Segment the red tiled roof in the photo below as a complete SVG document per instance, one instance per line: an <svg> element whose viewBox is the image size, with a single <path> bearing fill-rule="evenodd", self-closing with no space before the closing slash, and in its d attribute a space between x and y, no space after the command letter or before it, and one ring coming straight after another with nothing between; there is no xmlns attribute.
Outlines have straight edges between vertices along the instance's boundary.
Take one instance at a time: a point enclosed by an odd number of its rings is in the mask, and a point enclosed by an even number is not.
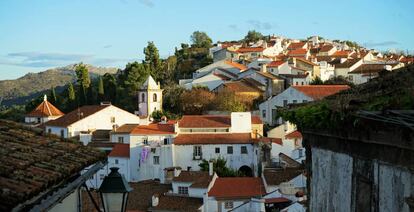
<svg viewBox="0 0 414 212"><path fill-rule="evenodd" d="M287 62L285 61L272 61L271 63L267 64L267 67L277 67Z"/></svg>
<svg viewBox="0 0 414 212"><path fill-rule="evenodd" d="M296 43L290 43L288 47L288 49L299 49L303 48L303 46L307 43L303 42L298 42Z"/></svg>
<svg viewBox="0 0 414 212"><path fill-rule="evenodd" d="M226 178L217 178L214 184L208 193L208 195L217 198L231 198L235 199L240 198L249 198L264 195L266 192L261 178L257 177L230 177Z"/></svg>
<svg viewBox="0 0 414 212"><path fill-rule="evenodd" d="M252 92L261 93L262 91L260 88L253 86L247 84L241 81L232 81L228 82L225 82L223 85L225 88L232 92Z"/></svg>
<svg viewBox="0 0 414 212"><path fill-rule="evenodd" d="M267 204L282 203L288 203L292 201L288 199L283 197L276 197L278 198L273 198L265 199L265 203Z"/></svg>
<svg viewBox="0 0 414 212"><path fill-rule="evenodd" d="M42 117L57 116L61 116L65 114L62 112L48 101L46 99L41 103L33 110L29 113L28 112L27 116L34 117Z"/></svg>
<svg viewBox="0 0 414 212"><path fill-rule="evenodd" d="M175 129L174 124L168 123L164 124L160 123L151 123L147 125L139 125L134 128L130 133L130 134L149 135L169 134L175 134Z"/></svg>
<svg viewBox="0 0 414 212"><path fill-rule="evenodd" d="M253 142L251 138L251 133L231 133L211 134L205 133L207 134L179 134L174 140L174 144L177 145L183 145L204 144L250 144Z"/></svg>
<svg viewBox="0 0 414 212"><path fill-rule="evenodd" d="M275 75L270 73L271 72L265 72L257 71L256 73L270 79L275 80L279 79L280 80L281 78Z"/></svg>
<svg viewBox="0 0 414 212"><path fill-rule="evenodd" d="M321 48L320 52L326 52L330 51L333 47L332 45L328 44L329 45L325 45Z"/></svg>
<svg viewBox="0 0 414 212"><path fill-rule="evenodd" d="M244 48L240 48L236 50L239 53L256 52L260 52L264 51L264 48L260 47L242 47Z"/></svg>
<svg viewBox="0 0 414 212"><path fill-rule="evenodd" d="M264 137L260 138L253 139L252 138L253 142L258 143L258 142L271 143L275 143L281 145L283 145L283 143L281 138L275 138Z"/></svg>
<svg viewBox="0 0 414 212"><path fill-rule="evenodd" d="M178 126L181 128L227 128L231 126L231 120L230 116L216 115L184 115L178 122Z"/></svg>
<svg viewBox="0 0 414 212"><path fill-rule="evenodd" d="M115 144L112 150L108 156L109 157L122 157L129 158L130 156L130 148L129 144L124 144L118 143L116 144Z"/></svg>
<svg viewBox="0 0 414 212"><path fill-rule="evenodd" d="M298 176L304 173L305 172L304 168L300 167L299 168L295 168L275 169L266 169L263 171L263 175L266 181L267 185L275 185L277 186L284 182L288 182Z"/></svg>
<svg viewBox="0 0 414 212"><path fill-rule="evenodd" d="M336 57L348 57L351 52L346 50L340 50L338 51L337 51L331 56Z"/></svg>
<svg viewBox="0 0 414 212"><path fill-rule="evenodd" d="M209 185L213 177L214 176L210 176L208 171L181 171L179 176L173 178L173 181L176 182L185 182L192 183L190 187L195 188L207 188Z"/></svg>
<svg viewBox="0 0 414 212"><path fill-rule="evenodd" d="M102 110L110 106L111 105L86 105L88 106L83 106L79 108L74 110L67 114L57 119L53 120L50 121L46 123L46 126L51 126L66 127L82 119Z"/></svg>
<svg viewBox="0 0 414 212"><path fill-rule="evenodd" d="M291 139L302 138L302 134L298 131L296 130L286 135L285 136L286 139Z"/></svg>
<svg viewBox="0 0 414 212"><path fill-rule="evenodd" d="M226 59L225 63L241 70L246 70L247 68L246 66L239 63L234 62L227 60Z"/></svg>
<svg viewBox="0 0 414 212"><path fill-rule="evenodd" d="M295 50L290 50L288 53L289 56L296 55L306 55L308 51L307 49L293 49Z"/></svg>
<svg viewBox="0 0 414 212"><path fill-rule="evenodd" d="M140 124L125 124L117 128L116 129L114 132L111 133L114 133L119 134L124 133L128 134L131 133L132 130Z"/></svg>
<svg viewBox="0 0 414 212"><path fill-rule="evenodd" d="M259 116L251 116L251 124L263 124L263 123Z"/></svg>
<svg viewBox="0 0 414 212"><path fill-rule="evenodd" d="M318 100L324 98L324 97L332 95L339 92L343 90L346 90L350 88L348 85L305 85L303 86L292 86L292 87L300 92L304 93L305 95L314 99L314 100Z"/></svg>

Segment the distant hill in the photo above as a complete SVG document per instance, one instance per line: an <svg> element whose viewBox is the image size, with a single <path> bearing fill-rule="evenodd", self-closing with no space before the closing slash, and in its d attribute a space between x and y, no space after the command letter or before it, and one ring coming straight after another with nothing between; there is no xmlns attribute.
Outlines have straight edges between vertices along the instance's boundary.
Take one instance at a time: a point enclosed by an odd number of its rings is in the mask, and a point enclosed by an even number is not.
<svg viewBox="0 0 414 212"><path fill-rule="evenodd" d="M76 64L72 64L64 67L49 69L45 71L36 73L29 73L22 77L15 80L4 80L0 81L0 99L1 105L25 104L29 100L43 93L48 90L52 87L56 87L56 90L59 91L63 89L69 82L73 82L76 78L75 68ZM117 72L117 68L95 67L91 65L87 65L91 78L94 78L100 75L107 73L113 74Z"/></svg>

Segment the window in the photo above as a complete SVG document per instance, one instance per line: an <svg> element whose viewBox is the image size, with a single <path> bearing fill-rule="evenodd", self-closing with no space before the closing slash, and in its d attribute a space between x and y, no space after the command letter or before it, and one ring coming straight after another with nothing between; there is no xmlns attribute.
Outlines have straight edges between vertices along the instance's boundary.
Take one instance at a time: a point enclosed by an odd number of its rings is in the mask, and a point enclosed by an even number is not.
<svg viewBox="0 0 414 212"><path fill-rule="evenodd" d="M168 145L169 144L168 139L169 138L164 138L164 145Z"/></svg>
<svg viewBox="0 0 414 212"><path fill-rule="evenodd" d="M153 102L157 102L157 94L154 93L153 96Z"/></svg>
<svg viewBox="0 0 414 212"><path fill-rule="evenodd" d="M124 143L124 137L118 137L118 143Z"/></svg>
<svg viewBox="0 0 414 212"><path fill-rule="evenodd" d="M119 163L118 159L115 159L115 164L119 164Z"/></svg>
<svg viewBox="0 0 414 212"><path fill-rule="evenodd" d="M262 117L265 118L266 118L266 110L262 110Z"/></svg>
<svg viewBox="0 0 414 212"><path fill-rule="evenodd" d="M37 118L37 123L40 123L41 122L41 118Z"/></svg>
<svg viewBox="0 0 414 212"><path fill-rule="evenodd" d="M233 208L233 202L229 201L226 201L224 205L225 207L225 209L229 209Z"/></svg>
<svg viewBox="0 0 414 212"><path fill-rule="evenodd" d="M141 95L141 102L145 102L145 94L143 92Z"/></svg>
<svg viewBox="0 0 414 212"><path fill-rule="evenodd" d="M103 180L105 176L104 174L100 174L100 180Z"/></svg>
<svg viewBox="0 0 414 212"><path fill-rule="evenodd" d="M60 132L61 139L62 138L64 138L64 132L63 128Z"/></svg>
<svg viewBox="0 0 414 212"><path fill-rule="evenodd" d="M301 85L304 85L304 82L302 80Z"/></svg>
<svg viewBox="0 0 414 212"><path fill-rule="evenodd" d="M307 100L304 100L301 102L306 103L307 103Z"/></svg>
<svg viewBox="0 0 414 212"><path fill-rule="evenodd" d="M297 80L295 84L298 85L299 83L298 84Z"/></svg>
<svg viewBox="0 0 414 212"><path fill-rule="evenodd" d="M303 157L303 149L299 149L298 152L299 150L299 158Z"/></svg>
<svg viewBox="0 0 414 212"><path fill-rule="evenodd" d="M297 100L293 100L293 104L296 104L297 102Z"/></svg>
<svg viewBox="0 0 414 212"><path fill-rule="evenodd" d="M227 149L227 154L233 154L233 147L232 146L228 146Z"/></svg>
<svg viewBox="0 0 414 212"><path fill-rule="evenodd" d="M51 129L49 127L48 132L50 135L51 133Z"/></svg>
<svg viewBox="0 0 414 212"><path fill-rule="evenodd" d="M188 195L188 187L186 187L178 186L178 192L179 194Z"/></svg>
<svg viewBox="0 0 414 212"><path fill-rule="evenodd" d="M159 163L159 156L154 156L153 159L153 163L154 165L158 165Z"/></svg>
<svg viewBox="0 0 414 212"><path fill-rule="evenodd" d="M115 123L115 117L111 117L111 123Z"/></svg>
<svg viewBox="0 0 414 212"><path fill-rule="evenodd" d="M220 153L220 148L218 147L215 148L215 153L218 154Z"/></svg>
<svg viewBox="0 0 414 212"><path fill-rule="evenodd" d="M288 100L283 100L283 106L286 107L288 103Z"/></svg>
<svg viewBox="0 0 414 212"><path fill-rule="evenodd" d="M143 141L144 145L148 145L148 138L144 138Z"/></svg>
<svg viewBox="0 0 414 212"><path fill-rule="evenodd" d="M241 146L241 154L247 154L248 152L247 151L247 147L245 146Z"/></svg>
<svg viewBox="0 0 414 212"><path fill-rule="evenodd" d="M201 147L202 146L194 146L193 153L194 159L196 160L200 160L202 156Z"/></svg>

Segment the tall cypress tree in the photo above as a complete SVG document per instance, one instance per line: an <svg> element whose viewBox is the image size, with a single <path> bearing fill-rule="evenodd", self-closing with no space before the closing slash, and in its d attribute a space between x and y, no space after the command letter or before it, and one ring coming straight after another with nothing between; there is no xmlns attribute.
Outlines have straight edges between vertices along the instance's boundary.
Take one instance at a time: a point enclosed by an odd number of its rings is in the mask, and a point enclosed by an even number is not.
<svg viewBox="0 0 414 212"><path fill-rule="evenodd" d="M66 110L69 111L70 111L76 108L77 105L76 100L75 90L73 84L71 83L69 83L69 85L67 89L67 96L68 94L67 99Z"/></svg>
<svg viewBox="0 0 414 212"><path fill-rule="evenodd" d="M55 104L57 102L57 98L56 93L54 87L51 87L49 98L48 100L53 104Z"/></svg>
<svg viewBox="0 0 414 212"><path fill-rule="evenodd" d="M98 94L97 99L98 103L99 103L106 100L105 97L104 89L104 85L102 77L99 77L98 86Z"/></svg>
<svg viewBox="0 0 414 212"><path fill-rule="evenodd" d="M89 89L91 82L89 75L89 72L86 66L82 63L81 63L77 65L76 68L77 81L79 89L80 103L82 105L84 105L91 102L91 100L88 100Z"/></svg>

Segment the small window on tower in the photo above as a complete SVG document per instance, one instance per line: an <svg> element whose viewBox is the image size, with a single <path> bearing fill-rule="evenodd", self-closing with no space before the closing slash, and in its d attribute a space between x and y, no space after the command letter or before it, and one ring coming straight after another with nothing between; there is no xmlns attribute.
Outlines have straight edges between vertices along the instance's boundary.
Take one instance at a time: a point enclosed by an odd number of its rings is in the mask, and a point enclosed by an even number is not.
<svg viewBox="0 0 414 212"><path fill-rule="evenodd" d="M153 96L153 102L157 102L157 94L154 93Z"/></svg>

